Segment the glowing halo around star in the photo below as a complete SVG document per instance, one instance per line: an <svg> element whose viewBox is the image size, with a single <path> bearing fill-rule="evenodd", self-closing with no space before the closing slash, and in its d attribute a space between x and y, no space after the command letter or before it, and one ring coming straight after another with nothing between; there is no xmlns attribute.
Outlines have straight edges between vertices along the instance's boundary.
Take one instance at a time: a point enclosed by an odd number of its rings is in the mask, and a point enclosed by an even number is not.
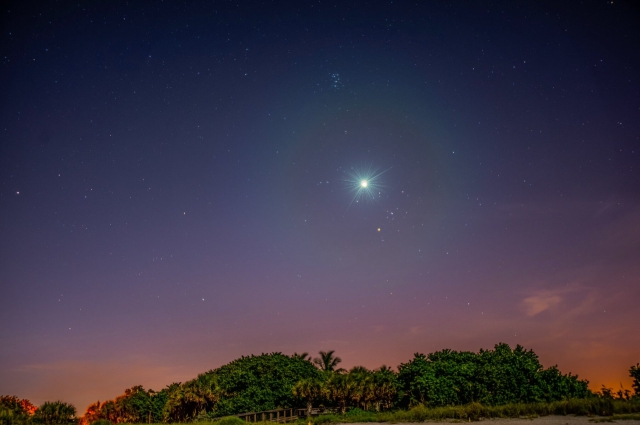
<svg viewBox="0 0 640 425"><path fill-rule="evenodd" d="M354 194L349 205L350 207L354 202L357 203L364 201L373 201L381 196L381 190L384 186L380 184L379 177L389 169L379 172L377 170L373 170L370 168L360 170L354 169L346 173L348 177L345 181L349 190Z"/></svg>

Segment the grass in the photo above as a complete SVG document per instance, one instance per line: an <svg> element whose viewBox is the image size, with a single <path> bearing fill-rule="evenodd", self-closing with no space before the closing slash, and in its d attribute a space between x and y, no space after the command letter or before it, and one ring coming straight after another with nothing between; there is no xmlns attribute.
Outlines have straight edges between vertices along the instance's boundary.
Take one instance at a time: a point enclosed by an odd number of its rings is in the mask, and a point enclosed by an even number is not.
<svg viewBox="0 0 640 425"><path fill-rule="evenodd" d="M408 410L399 410L391 412L365 412L361 410L343 415L323 415L312 418L313 425L320 425L336 423L373 422L387 422L392 423L455 420L467 422L495 418L533 418L541 416L559 415L600 416L619 418L626 418L628 414L630 419L634 419L640 412L640 400L628 401L614 400L595 398L577 399L547 403L514 403L501 406L484 406L478 403L473 403L461 406L435 407L431 408L421 405Z"/></svg>
<svg viewBox="0 0 640 425"><path fill-rule="evenodd" d="M640 399L631 401L615 400L609 400L598 398L590 398L588 399L576 399L547 403L517 403L498 406L486 406L476 403L459 406L436 407L432 408L420 405L408 410L400 410L389 412L367 412L358 410L341 415L330 414L317 416L311 419L312 425L322 425L340 423L386 422L390 423L407 422L442 421L477 421L482 419L501 418L533 418L541 416L560 415L597 416L611 418L611 420L640 419ZM305 420L300 422L305 424L309 421Z"/></svg>
<svg viewBox="0 0 640 425"><path fill-rule="evenodd" d="M571 415L596 417L590 421L597 423L602 422L612 422L620 420L640 420L640 397L630 401L595 398L577 399L546 403L515 403L498 406L485 406L478 403L472 403L467 405L440 407L427 407L423 405L419 405L407 410L400 410L385 412L373 412L354 409L343 415L337 414L329 414L316 416L309 419L302 418L291 425L306 425L310 422L314 425L328 425L340 423L357 423L380 422L392 423L433 421L464 422L495 418L533 418L552 415ZM198 422L198 425L243 425L248 424L236 417L228 417L210 422ZM254 425L273 425L273 422L259 422Z"/></svg>

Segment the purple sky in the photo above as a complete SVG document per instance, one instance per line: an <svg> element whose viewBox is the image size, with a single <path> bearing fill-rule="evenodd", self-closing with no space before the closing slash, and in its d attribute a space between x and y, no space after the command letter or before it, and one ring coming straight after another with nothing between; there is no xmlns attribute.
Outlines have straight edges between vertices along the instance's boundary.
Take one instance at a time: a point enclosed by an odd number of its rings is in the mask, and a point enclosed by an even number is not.
<svg viewBox="0 0 640 425"><path fill-rule="evenodd" d="M556 2L404 5L400 4L301 3L292 8L254 3L133 4L82 2L35 6L13 1L2 12L0 92L0 324L0 394L10 394L39 403L57 398L74 403L82 414L89 402L113 398L135 384L158 390L250 353L335 350L346 366L396 366L418 352L491 348L497 343L522 344L538 353L544 366L555 365L589 380L592 388L630 386L627 369L640 360L640 176L639 11L629 3L592 1L570 7ZM349 174L384 169L373 200L354 202Z"/></svg>

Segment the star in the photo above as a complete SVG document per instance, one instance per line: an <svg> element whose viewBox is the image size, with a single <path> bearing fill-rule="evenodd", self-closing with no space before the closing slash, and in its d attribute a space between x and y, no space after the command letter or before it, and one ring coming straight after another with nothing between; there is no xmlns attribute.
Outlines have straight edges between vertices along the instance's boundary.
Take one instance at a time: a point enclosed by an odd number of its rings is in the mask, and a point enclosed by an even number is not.
<svg viewBox="0 0 640 425"><path fill-rule="evenodd" d="M388 169L378 173L378 170L372 170L370 166L369 168L360 170L352 169L354 171L348 172L348 178L345 180L350 190L354 193L350 205L354 202L360 202L360 199L375 200L376 196L380 197L382 185L379 182L379 177L390 169Z"/></svg>

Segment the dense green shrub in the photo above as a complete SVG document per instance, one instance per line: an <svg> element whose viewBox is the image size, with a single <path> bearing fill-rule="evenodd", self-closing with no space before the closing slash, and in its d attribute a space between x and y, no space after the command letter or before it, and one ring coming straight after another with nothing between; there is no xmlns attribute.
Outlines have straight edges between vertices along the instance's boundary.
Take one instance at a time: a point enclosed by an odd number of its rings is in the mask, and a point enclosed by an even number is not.
<svg viewBox="0 0 640 425"><path fill-rule="evenodd" d="M321 373L311 362L297 356L287 356L279 353L243 357L208 373L216 376L221 396L213 410L214 416L224 416L254 411L261 411L295 406L292 389L297 382L304 379L321 377Z"/></svg>
<svg viewBox="0 0 640 425"><path fill-rule="evenodd" d="M65 425L77 423L76 416L76 410L73 405L60 401L53 402L46 402L37 409L33 417L33 422L44 425Z"/></svg>
<svg viewBox="0 0 640 425"><path fill-rule="evenodd" d="M513 350L506 344L497 344L493 350L481 350L477 353L444 350L427 355L416 353L412 360L399 366L398 380L403 396L403 405L408 406L422 403L431 406L441 406L467 404L477 402L487 405L499 405L509 403L547 401L589 396L588 381L578 380L577 376L561 374L555 366L545 370L539 362L536 354L531 350L526 350L519 345Z"/></svg>

